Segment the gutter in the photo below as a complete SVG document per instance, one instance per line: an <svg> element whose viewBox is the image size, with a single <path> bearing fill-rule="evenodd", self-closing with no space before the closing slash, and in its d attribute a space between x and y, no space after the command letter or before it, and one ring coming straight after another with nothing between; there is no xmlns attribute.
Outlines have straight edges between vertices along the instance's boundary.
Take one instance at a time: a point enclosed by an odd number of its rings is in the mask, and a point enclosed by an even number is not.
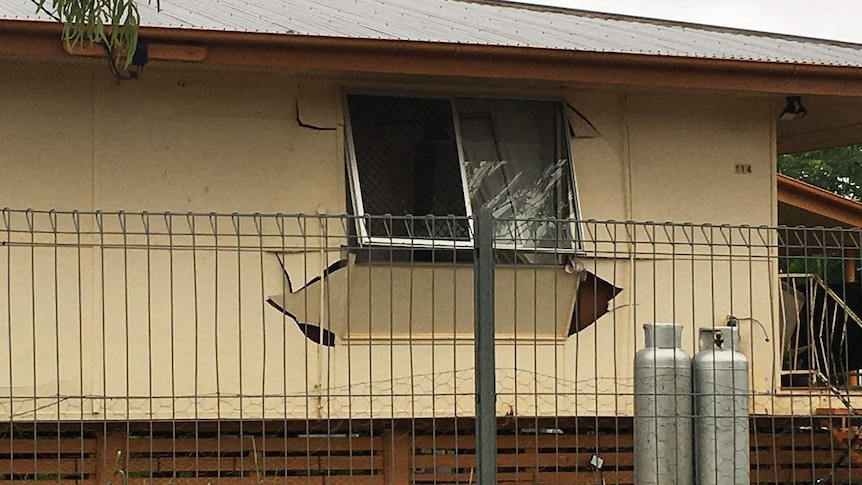
<svg viewBox="0 0 862 485"><path fill-rule="evenodd" d="M149 42L184 49L206 47L206 55L177 61L199 62L214 66L276 68L354 73L398 74L537 81L719 90L777 94L806 94L862 96L862 68L738 60L694 58L639 54L604 53L533 48L410 41L325 37L287 34L212 31L156 27L140 27L140 36ZM63 26L52 22L9 20L0 20L0 55L48 58L70 57L59 41Z"/></svg>

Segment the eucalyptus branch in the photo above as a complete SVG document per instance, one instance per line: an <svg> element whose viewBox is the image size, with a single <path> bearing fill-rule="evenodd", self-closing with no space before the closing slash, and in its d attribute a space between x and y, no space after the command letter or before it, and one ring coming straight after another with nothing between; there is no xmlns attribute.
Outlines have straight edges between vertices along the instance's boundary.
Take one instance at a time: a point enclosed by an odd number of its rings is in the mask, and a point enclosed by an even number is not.
<svg viewBox="0 0 862 485"><path fill-rule="evenodd" d="M47 0L33 0L40 10L47 12L64 24L62 38L67 48L71 49L86 42L103 45L125 59L126 68L130 63L138 42L138 31L140 24L140 16L136 0L50 0L50 7ZM156 0L157 8L160 8L160 0Z"/></svg>

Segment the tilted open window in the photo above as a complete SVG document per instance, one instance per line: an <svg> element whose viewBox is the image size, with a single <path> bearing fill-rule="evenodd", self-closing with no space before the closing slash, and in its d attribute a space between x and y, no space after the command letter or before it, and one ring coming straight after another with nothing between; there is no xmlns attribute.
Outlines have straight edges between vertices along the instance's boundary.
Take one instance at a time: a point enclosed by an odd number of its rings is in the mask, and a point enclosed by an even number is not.
<svg viewBox="0 0 862 485"><path fill-rule="evenodd" d="M360 95L347 95L351 183L356 213L365 216L392 215L392 219L360 218L356 229L365 244L470 246L472 233L469 217L477 207L488 207L498 220L495 226L498 247L534 250L572 249L575 206L574 187L567 134L563 120L562 104L557 102L464 98L430 98ZM409 216L455 216L447 220L419 221L403 218Z"/></svg>

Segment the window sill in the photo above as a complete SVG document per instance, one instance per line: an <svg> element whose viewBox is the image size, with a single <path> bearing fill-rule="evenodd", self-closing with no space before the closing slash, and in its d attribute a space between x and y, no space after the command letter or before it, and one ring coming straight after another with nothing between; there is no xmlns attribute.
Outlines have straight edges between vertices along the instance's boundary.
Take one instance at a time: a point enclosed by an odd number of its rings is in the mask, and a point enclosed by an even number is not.
<svg viewBox="0 0 862 485"><path fill-rule="evenodd" d="M436 266L451 265L472 265L474 261L474 248L453 249L429 248L407 248L395 246L376 245L346 248L347 252L355 257L356 264L379 265L432 265ZM500 248L495 250L497 265L502 266L559 267L564 265L569 261L581 256L580 252L574 249L552 249L546 250L524 249L525 250Z"/></svg>

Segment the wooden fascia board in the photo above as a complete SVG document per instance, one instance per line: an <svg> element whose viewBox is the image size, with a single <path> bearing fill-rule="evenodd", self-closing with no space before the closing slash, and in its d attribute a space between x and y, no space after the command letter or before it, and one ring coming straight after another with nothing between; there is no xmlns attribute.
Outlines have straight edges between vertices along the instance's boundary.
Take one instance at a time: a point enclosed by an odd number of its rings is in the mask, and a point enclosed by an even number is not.
<svg viewBox="0 0 862 485"><path fill-rule="evenodd" d="M790 205L806 211L826 217L852 227L862 228L862 203L850 200L789 177L779 175L777 179L778 185L777 195L778 202Z"/></svg>
<svg viewBox="0 0 862 485"><path fill-rule="evenodd" d="M206 47L206 56L198 62L215 67L252 67L376 74L390 74L602 84L625 86L727 90L752 92L862 96L862 68L687 58L666 56L585 52L527 48L366 39L357 39L143 27L139 35L151 42ZM3 20L0 24L0 54L42 57L69 56L60 44L61 25L55 23Z"/></svg>
<svg viewBox="0 0 862 485"><path fill-rule="evenodd" d="M778 154L790 154L850 145L862 143L862 125L854 124L855 125L836 127L827 127L814 132L793 133L778 137L777 142Z"/></svg>
<svg viewBox="0 0 862 485"><path fill-rule="evenodd" d="M151 42L147 44L148 52L148 61L201 62L206 56L206 47L193 45L169 44ZM68 50L70 54L74 56L103 58L105 55L105 51L103 47L86 43L83 45L78 45Z"/></svg>

